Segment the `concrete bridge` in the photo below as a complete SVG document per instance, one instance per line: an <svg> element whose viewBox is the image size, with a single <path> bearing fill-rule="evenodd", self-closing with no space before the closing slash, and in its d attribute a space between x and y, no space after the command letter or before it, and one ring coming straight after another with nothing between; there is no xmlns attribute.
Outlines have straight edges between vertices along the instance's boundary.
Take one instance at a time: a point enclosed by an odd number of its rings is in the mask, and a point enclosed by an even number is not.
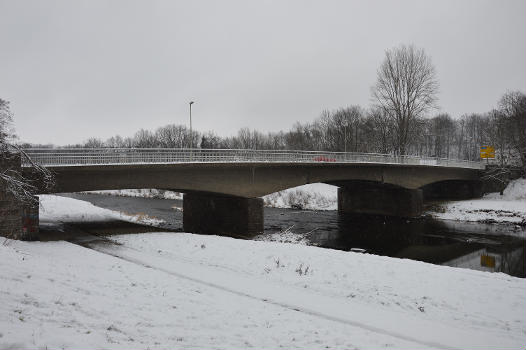
<svg viewBox="0 0 526 350"><path fill-rule="evenodd" d="M443 159L370 154L327 152L177 149L29 149L28 153L33 161L46 167L55 173L57 183L53 193L99 190L146 188L167 189L185 193L183 204L183 220L184 230L190 232L244 234L263 231L263 201L259 197L278 191L301 185L320 182L338 186L338 209L343 212L389 215L407 217L420 216L424 197L470 198L480 195L479 182L481 163ZM28 163L22 163L23 169L29 173Z"/></svg>

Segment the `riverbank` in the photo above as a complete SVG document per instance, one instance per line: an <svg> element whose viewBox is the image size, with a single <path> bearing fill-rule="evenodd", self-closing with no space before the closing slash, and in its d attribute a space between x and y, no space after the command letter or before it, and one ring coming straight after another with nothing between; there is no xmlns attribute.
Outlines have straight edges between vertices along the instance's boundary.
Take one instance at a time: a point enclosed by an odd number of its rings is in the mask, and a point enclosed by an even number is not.
<svg viewBox="0 0 526 350"><path fill-rule="evenodd" d="M98 237L85 237L81 242L90 249L66 242L28 242L6 241L0 247L1 274L0 301L5 316L0 321L0 348L190 348L347 348L423 348L518 349L526 346L526 315L522 312L526 306L526 280L497 273L486 273L373 255L331 250L308 246L231 239L225 237L196 235L187 233L149 233L143 234L112 236L102 240ZM53 199L53 205L44 197L45 213L42 218L50 224L65 220L111 220L115 213L68 198Z"/></svg>
<svg viewBox="0 0 526 350"><path fill-rule="evenodd" d="M337 210L337 187L320 183L315 183L285 190L270 194L263 197L265 207L282 208L289 208L309 210ZM184 194L168 190L146 189L124 189L122 190L109 190L82 192L84 193L116 196L123 197L159 198L164 199L182 199Z"/></svg>
<svg viewBox="0 0 526 350"><path fill-rule="evenodd" d="M132 197L149 198L172 199L183 199L183 194L179 192L171 191L167 190L151 189L122 189L120 190L106 190L94 191L80 192L82 193L118 196L123 197Z"/></svg>
<svg viewBox="0 0 526 350"><path fill-rule="evenodd" d="M498 193L490 193L479 199L441 202L428 207L425 214L437 219L459 221L489 223L502 223L526 226L526 179L520 178L510 182L502 194ZM310 210L337 210L337 187L325 184L310 184L278 192L265 197L265 205L270 207L287 208L298 208Z"/></svg>
<svg viewBox="0 0 526 350"><path fill-rule="evenodd" d="M490 193L479 199L445 202L434 206L427 213L435 218L445 220L463 221L493 223L508 223L522 226L526 226L526 179L520 178L510 182L502 194L498 193Z"/></svg>
<svg viewBox="0 0 526 350"><path fill-rule="evenodd" d="M273 193L263 197L265 207L284 208L288 208L304 210L337 210L337 187L331 185L320 183L315 183L296 187Z"/></svg>
<svg viewBox="0 0 526 350"><path fill-rule="evenodd" d="M85 201L53 195L39 195L40 202L39 219L41 226L51 226L59 224L73 222L78 223L94 221L102 222L107 221L121 220L128 222L156 226L164 221L150 216L143 213L129 213L109 210L97 207L92 204Z"/></svg>

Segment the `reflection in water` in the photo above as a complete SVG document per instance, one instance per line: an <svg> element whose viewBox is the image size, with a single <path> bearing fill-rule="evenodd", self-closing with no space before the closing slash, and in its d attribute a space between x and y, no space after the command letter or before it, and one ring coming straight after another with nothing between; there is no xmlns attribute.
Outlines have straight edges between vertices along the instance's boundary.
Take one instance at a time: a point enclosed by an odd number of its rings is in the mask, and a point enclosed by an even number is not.
<svg viewBox="0 0 526 350"><path fill-rule="evenodd" d="M487 271L501 272L520 277L526 277L525 240L510 235L524 234L525 229L508 226L433 220L429 218L414 219L410 220L375 216L340 214L335 211L303 211L287 209L265 208L264 216L265 224L265 234L269 235L288 229L311 244L327 248L349 251L363 249L368 253L411 259L437 264ZM118 197L99 195L72 194L68 196L88 201L100 207L132 213L141 212L165 220L162 229L182 231L182 212L172 208L182 206L181 201L173 200Z"/></svg>
<svg viewBox="0 0 526 350"><path fill-rule="evenodd" d="M423 261L431 263L486 271L501 272L520 277L526 277L525 270L526 265L524 240L508 236L481 235L476 231L455 231L446 221L439 221L428 218L409 220L394 218L373 217L339 214L339 237L334 240L319 241L322 246L338 248L353 246L363 248L372 253L389 256Z"/></svg>
<svg viewBox="0 0 526 350"><path fill-rule="evenodd" d="M524 247L520 247L513 250L507 250L503 251L500 249L496 251L492 249L485 248L449 261L443 263L442 265L458 267L493 272L502 272L519 277L526 277L525 268L525 251Z"/></svg>
<svg viewBox="0 0 526 350"><path fill-rule="evenodd" d="M294 225L294 231L307 233L305 237L309 243L322 247L348 251L364 250L368 253L423 261L431 263L485 271L502 272L519 277L526 277L525 240L502 234L517 228L475 223L461 224L435 220L430 218L406 219L364 215L340 214L334 211L328 212L317 212L276 209L266 209L266 226L272 223L270 231L275 232L285 227Z"/></svg>

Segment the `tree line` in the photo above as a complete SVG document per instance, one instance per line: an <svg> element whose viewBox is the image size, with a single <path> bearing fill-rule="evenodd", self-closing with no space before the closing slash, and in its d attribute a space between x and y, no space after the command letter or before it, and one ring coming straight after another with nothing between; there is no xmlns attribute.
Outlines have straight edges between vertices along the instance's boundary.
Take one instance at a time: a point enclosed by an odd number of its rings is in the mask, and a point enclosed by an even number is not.
<svg viewBox="0 0 526 350"><path fill-rule="evenodd" d="M254 129L242 128L234 136L220 137L212 131L205 132L193 131L191 135L187 126L171 124L152 130L141 129L130 137L112 136L106 140L91 138L82 143L67 146L94 148L110 147L115 148L188 148L193 137L193 145L203 149L310 150L391 154L399 154L399 134L395 130L396 121L389 117L384 109L374 106L367 109L357 105L332 110L326 110L313 122L295 123L290 130L264 133ZM456 119L445 113L441 113L429 118L421 117L415 118L407 132L405 148L405 154L431 157L479 160L479 146L492 145L496 148L497 163L502 164L525 164L526 144L526 95L519 91L505 93L500 100L497 108L482 114L467 114ZM35 146L26 143L25 147Z"/></svg>
<svg viewBox="0 0 526 350"><path fill-rule="evenodd" d="M436 107L439 86L434 67L429 56L421 49L410 46L401 45L385 52L384 60L378 70L376 84L371 88L372 105L366 108L354 105L333 110L324 110L315 121L304 123L298 122L288 131L265 133L247 128L240 129L234 137L220 137L212 131L191 133L184 125L166 125L153 131L142 129L130 137L114 136L106 140L91 138L85 142L71 147L95 147L184 148L192 145L205 149L224 148L228 149L307 150L359 152L479 160L479 146L494 146L496 150L496 161L500 164L526 164L526 96L520 91L507 92L500 99L496 108L483 114L467 114L455 119L445 112L431 116Z"/></svg>

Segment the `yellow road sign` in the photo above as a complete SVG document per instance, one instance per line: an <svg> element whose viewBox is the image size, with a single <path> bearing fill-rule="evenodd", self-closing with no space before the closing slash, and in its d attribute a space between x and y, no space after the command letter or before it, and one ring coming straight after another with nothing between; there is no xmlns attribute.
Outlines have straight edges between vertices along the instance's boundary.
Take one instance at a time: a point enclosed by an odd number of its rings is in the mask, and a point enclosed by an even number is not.
<svg viewBox="0 0 526 350"><path fill-rule="evenodd" d="M480 149L480 157L483 158L495 158L495 150L493 146L481 146Z"/></svg>
<svg viewBox="0 0 526 350"><path fill-rule="evenodd" d="M480 262L481 266L489 267L491 268L495 268L496 262L496 260L494 256L482 255L480 257Z"/></svg>

